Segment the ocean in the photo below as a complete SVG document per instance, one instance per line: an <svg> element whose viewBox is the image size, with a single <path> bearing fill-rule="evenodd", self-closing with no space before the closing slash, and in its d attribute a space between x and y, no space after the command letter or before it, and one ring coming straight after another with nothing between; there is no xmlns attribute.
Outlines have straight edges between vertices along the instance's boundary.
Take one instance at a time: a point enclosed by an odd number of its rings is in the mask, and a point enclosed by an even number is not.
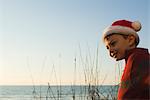
<svg viewBox="0 0 150 100"><path fill-rule="evenodd" d="M105 85L101 86L92 86L88 85L74 86L69 85L57 86L41 86L37 85L39 86L0 86L0 100L102 100L115 99L117 94L118 88L118 86Z"/></svg>

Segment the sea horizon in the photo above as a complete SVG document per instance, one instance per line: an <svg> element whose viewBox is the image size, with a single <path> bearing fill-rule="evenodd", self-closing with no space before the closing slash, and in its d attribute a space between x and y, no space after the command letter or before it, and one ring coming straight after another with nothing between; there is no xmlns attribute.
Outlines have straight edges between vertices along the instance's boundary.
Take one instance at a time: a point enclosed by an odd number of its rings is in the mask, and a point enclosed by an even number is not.
<svg viewBox="0 0 150 100"><path fill-rule="evenodd" d="M56 98L61 98L61 100L72 100L74 96L76 99L73 100L75 100L92 100L90 99L85 99L88 98L92 98L93 96L97 98L116 98L118 87L111 85L108 86L108 85L73 85L48 85L50 86L46 85L0 85L0 99L3 100L54 100L52 99L56 100Z"/></svg>
<svg viewBox="0 0 150 100"><path fill-rule="evenodd" d="M62 85L56 84L49 84L51 86L90 86L88 85L95 86L117 86L119 84L101 84L103 85L99 84L97 85L87 84L81 84L83 85L77 84L74 85L70 84L60 84ZM36 85L30 84L1 84L0 86L47 86L48 84L34 84Z"/></svg>

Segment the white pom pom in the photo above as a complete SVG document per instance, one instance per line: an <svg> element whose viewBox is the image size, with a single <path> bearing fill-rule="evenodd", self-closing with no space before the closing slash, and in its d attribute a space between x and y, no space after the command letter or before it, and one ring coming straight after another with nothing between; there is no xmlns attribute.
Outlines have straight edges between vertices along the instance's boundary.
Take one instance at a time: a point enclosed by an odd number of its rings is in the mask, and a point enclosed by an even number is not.
<svg viewBox="0 0 150 100"><path fill-rule="evenodd" d="M141 23L139 21L135 21L132 23L132 27L133 27L135 31L139 31L141 28Z"/></svg>

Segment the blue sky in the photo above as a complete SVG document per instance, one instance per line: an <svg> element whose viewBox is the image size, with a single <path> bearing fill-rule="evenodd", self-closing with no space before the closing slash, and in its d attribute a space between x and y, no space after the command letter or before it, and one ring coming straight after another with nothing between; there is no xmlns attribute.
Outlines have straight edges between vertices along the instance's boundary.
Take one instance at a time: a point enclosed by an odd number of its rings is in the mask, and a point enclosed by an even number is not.
<svg viewBox="0 0 150 100"><path fill-rule="evenodd" d="M118 77L118 69L114 66L118 65L113 59L109 57L104 45L101 40L102 36L102 32L104 28L108 26L114 21L120 19L125 19L133 21L138 20L142 23L142 30L138 33L140 37L140 42L139 47L150 48L149 42L149 32L150 34L149 25L150 9L148 0L94 0L93 1L89 0L0 0L0 84L33 84L32 78L35 84L46 84L51 81L53 85L54 84L58 84L58 80L62 80L62 84L72 84L74 77L74 58L76 57L77 60L76 79L77 84L84 83L84 67L82 65L80 53L81 54L86 63L86 57L89 57L89 62L95 61L96 49L99 43L99 75L100 84L106 75L107 76L103 84L115 84L120 81L115 79L115 77ZM54 73L54 69L57 76L57 81ZM118 63L124 63L123 61Z"/></svg>

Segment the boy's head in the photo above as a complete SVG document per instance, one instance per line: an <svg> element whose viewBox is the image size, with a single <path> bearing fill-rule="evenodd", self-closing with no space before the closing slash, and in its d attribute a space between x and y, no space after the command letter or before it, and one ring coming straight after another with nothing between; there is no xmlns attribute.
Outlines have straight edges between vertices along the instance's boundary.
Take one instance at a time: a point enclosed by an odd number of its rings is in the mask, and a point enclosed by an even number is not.
<svg viewBox="0 0 150 100"><path fill-rule="evenodd" d="M111 57L115 58L117 61L125 58L126 54L126 50L127 51L134 48L138 45L139 41L139 37L137 33L141 28L141 24L140 23L136 21L137 22L132 22L125 20L120 20L115 22L111 25L111 26L105 29L103 33L103 40L106 46L109 51Z"/></svg>

